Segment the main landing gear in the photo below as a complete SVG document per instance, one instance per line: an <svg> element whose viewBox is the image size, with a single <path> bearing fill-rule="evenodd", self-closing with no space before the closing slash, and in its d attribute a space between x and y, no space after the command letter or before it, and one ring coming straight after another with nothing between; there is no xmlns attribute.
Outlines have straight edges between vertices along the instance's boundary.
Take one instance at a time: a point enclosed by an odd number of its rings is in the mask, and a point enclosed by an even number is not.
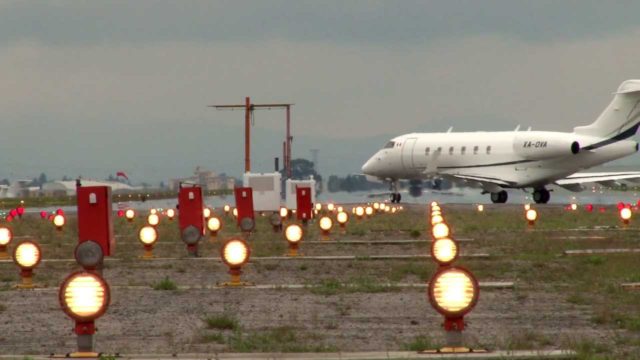
<svg viewBox="0 0 640 360"><path fill-rule="evenodd" d="M547 189L543 188L539 188L541 189L535 189L533 193L533 200L538 204L545 204L549 202L550 198L550 193Z"/></svg>
<svg viewBox="0 0 640 360"><path fill-rule="evenodd" d="M401 195L398 191L398 184L396 180L392 180L390 183L390 190L391 194L390 197L390 201L393 203L400 203L401 201L402 196Z"/></svg>
<svg viewBox="0 0 640 360"><path fill-rule="evenodd" d="M508 199L508 193L504 190L497 192L491 192L491 201L494 203L506 203Z"/></svg>

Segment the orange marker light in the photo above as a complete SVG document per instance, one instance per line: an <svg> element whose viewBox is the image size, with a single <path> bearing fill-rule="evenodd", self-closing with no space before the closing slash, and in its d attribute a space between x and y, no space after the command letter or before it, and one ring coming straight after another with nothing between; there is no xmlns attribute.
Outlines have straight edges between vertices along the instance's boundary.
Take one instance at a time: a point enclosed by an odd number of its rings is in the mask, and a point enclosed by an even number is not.
<svg viewBox="0 0 640 360"><path fill-rule="evenodd" d="M53 224L55 225L57 230L60 231L62 230L66 222L64 215L58 214L54 216L53 220Z"/></svg>
<svg viewBox="0 0 640 360"><path fill-rule="evenodd" d="M36 242L29 240L23 240L14 248L13 255L14 262L20 267L21 284L16 287L26 289L34 287L32 280L33 273L33 269L40 263L42 254L40 246Z"/></svg>
<svg viewBox="0 0 640 360"><path fill-rule="evenodd" d="M246 283L241 282L240 278L242 266L248 262L251 253L249 245L245 240L238 238L232 238L225 243L221 249L221 257L223 261L229 268L229 273L231 276L231 282L222 285L235 286L246 285Z"/></svg>
<svg viewBox="0 0 640 360"><path fill-rule="evenodd" d="M304 232L301 226L297 224L291 224L286 227L284 232L284 236L287 241L289 245L289 251L287 255L292 257L299 256L298 251L299 243L303 240Z"/></svg>
<svg viewBox="0 0 640 360"><path fill-rule="evenodd" d="M9 259L10 257L7 252L7 246L9 245L13 238L13 236L12 232L9 228L4 226L0 226L0 259Z"/></svg>
<svg viewBox="0 0 640 360"><path fill-rule="evenodd" d="M126 218L128 222L132 222L135 217L136 214L134 210L132 209L127 209L125 212L125 218Z"/></svg>
<svg viewBox="0 0 640 360"><path fill-rule="evenodd" d="M139 241L143 244L145 251L144 256L143 254L142 259L150 259L154 257L152 253L153 248L157 241L158 237L158 233L155 227L150 225L142 227L139 231Z"/></svg>

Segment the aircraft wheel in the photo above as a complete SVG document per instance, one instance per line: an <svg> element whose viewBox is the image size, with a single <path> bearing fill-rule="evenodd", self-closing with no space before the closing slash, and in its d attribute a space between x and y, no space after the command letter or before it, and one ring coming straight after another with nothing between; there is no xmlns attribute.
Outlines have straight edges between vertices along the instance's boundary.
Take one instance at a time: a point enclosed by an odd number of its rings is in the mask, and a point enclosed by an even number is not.
<svg viewBox="0 0 640 360"><path fill-rule="evenodd" d="M498 192L499 196L499 202L502 203L506 203L508 199L508 194L505 190Z"/></svg>
<svg viewBox="0 0 640 360"><path fill-rule="evenodd" d="M395 194L397 195L396 198L396 203L398 203L398 205L401 201L402 197L400 193Z"/></svg>
<svg viewBox="0 0 640 360"><path fill-rule="evenodd" d="M550 195L549 191L543 188L541 189L534 190L533 194L533 198L536 204L544 204L548 203L550 199Z"/></svg>

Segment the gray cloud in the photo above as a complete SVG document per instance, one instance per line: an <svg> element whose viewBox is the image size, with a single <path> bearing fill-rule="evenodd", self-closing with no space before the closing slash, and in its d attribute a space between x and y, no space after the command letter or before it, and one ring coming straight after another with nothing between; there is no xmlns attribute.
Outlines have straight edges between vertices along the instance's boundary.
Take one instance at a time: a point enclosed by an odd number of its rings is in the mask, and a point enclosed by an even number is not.
<svg viewBox="0 0 640 360"><path fill-rule="evenodd" d="M640 5L637 1L557 1L549 0L527 1L480 1L470 0L422 1L418 0L394 1L290 0L250 1L17 1L5 3L0 7L0 41L6 43L15 41L32 40L55 45L74 45L179 41L212 42L251 42L277 39L287 41L314 41L343 44L365 43L382 44L388 46L425 44L440 38L464 37L470 35L504 35L531 41L553 41L615 34L636 26Z"/></svg>

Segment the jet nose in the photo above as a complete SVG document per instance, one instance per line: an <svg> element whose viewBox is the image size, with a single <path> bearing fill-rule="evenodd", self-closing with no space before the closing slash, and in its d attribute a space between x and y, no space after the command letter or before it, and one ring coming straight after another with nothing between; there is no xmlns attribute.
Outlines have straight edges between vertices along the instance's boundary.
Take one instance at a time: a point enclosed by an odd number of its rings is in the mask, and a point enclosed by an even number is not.
<svg viewBox="0 0 640 360"><path fill-rule="evenodd" d="M363 165L361 169L363 174L372 174L373 170L373 158L371 158Z"/></svg>

